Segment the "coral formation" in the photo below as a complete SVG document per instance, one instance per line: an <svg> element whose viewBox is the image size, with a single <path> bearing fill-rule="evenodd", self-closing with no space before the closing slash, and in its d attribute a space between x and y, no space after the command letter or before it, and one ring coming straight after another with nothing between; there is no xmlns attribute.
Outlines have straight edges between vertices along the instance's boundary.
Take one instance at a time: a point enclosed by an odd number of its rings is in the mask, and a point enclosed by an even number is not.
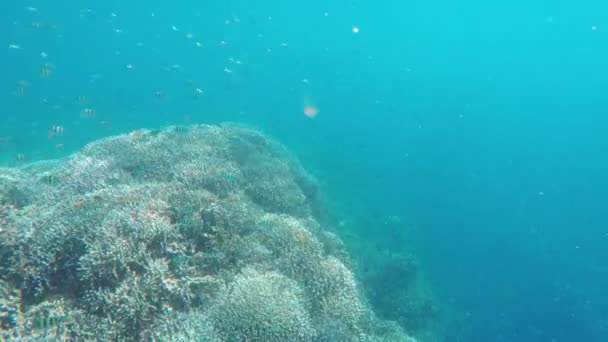
<svg viewBox="0 0 608 342"><path fill-rule="evenodd" d="M350 267L349 257L338 237L325 231L319 221L319 185L281 145L254 130L228 125L218 126L200 125L189 127L171 127L164 130L142 130L94 142L66 160L30 164L20 169L0 169L0 307L1 339L73 339L183 341L409 341L409 337L397 326L375 318Z"/></svg>
<svg viewBox="0 0 608 342"><path fill-rule="evenodd" d="M383 259L381 267L376 267L364 278L366 286L369 290L368 295L369 300L378 311L379 315L384 318L394 320L412 332L419 332L438 315L438 309L431 294L419 278L417 261L411 256L391 255Z"/></svg>
<svg viewBox="0 0 608 342"><path fill-rule="evenodd" d="M355 272L367 299L377 316L383 319L396 322L412 335L424 341L447 340L443 333L445 332L447 308L441 306L418 260L410 251L414 250L411 238L412 228L400 217L392 215L385 216L369 211L340 210L342 219L335 228L344 239L344 245L351 251L352 263L351 269Z"/></svg>
<svg viewBox="0 0 608 342"><path fill-rule="evenodd" d="M219 295L218 300L211 309L211 317L217 329L219 335L223 340L232 341L254 340L265 341L311 341L314 334L309 313L306 309L306 304L303 292L298 283L278 273L265 271L261 272L251 269L244 269Z"/></svg>

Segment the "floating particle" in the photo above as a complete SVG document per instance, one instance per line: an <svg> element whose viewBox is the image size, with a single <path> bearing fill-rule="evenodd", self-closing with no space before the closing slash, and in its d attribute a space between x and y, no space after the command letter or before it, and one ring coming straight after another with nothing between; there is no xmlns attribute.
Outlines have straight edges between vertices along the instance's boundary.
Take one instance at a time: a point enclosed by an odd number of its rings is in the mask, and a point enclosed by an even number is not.
<svg viewBox="0 0 608 342"><path fill-rule="evenodd" d="M16 44L9 44L8 47L10 49L16 50L20 50L23 48L20 45Z"/></svg>
<svg viewBox="0 0 608 342"><path fill-rule="evenodd" d="M171 26L171 30L175 31L176 32L180 31L179 30L176 26L172 25L174 26Z"/></svg>
<svg viewBox="0 0 608 342"><path fill-rule="evenodd" d="M304 110L305 111L303 111L306 116L310 118L314 118L318 115L319 111L317 107L312 105L305 105Z"/></svg>
<svg viewBox="0 0 608 342"><path fill-rule="evenodd" d="M126 67L128 70L133 70L134 68L135 67L131 64L127 64Z"/></svg>
<svg viewBox="0 0 608 342"><path fill-rule="evenodd" d="M593 25L591 28L592 31L595 31L599 28L595 25Z"/></svg>
<svg viewBox="0 0 608 342"><path fill-rule="evenodd" d="M192 33L186 33L185 36L186 39L190 40L194 38L194 34Z"/></svg>
<svg viewBox="0 0 608 342"><path fill-rule="evenodd" d="M352 32L356 34L360 32L360 31L359 27L355 26L352 27Z"/></svg>
<svg viewBox="0 0 608 342"><path fill-rule="evenodd" d="M48 54L46 52L42 51L40 54L41 58L46 59L48 58Z"/></svg>
<svg viewBox="0 0 608 342"><path fill-rule="evenodd" d="M202 47L202 43L198 42L195 42L195 46L198 47Z"/></svg>

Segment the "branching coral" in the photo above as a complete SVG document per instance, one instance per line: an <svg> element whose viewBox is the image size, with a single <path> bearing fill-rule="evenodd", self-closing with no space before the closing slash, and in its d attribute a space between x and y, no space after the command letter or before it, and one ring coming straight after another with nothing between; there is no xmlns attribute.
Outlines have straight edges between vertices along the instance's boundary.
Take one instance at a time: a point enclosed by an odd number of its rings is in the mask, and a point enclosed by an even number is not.
<svg viewBox="0 0 608 342"><path fill-rule="evenodd" d="M211 316L215 326L218 327L218 334L224 341L241 341L245 340L262 341L311 341L314 333L302 290L296 282L276 272L257 271L253 269L244 269L234 280L225 291L219 294L217 303L211 309Z"/></svg>
<svg viewBox="0 0 608 342"><path fill-rule="evenodd" d="M258 132L234 126L203 126L152 131L144 130L91 143L80 152L63 161L26 166L22 169L0 169L0 222L4 222L0 232L0 271L7 299L0 308L0 320L10 336L38 337L43 335L24 335L37 318L56 337L88 339L91 335L102 340L249 341L370 341L382 335L376 328L381 321L365 318L369 309L351 270L348 255L338 237L324 231L315 214L319 212L318 184L286 149ZM14 309L17 300L20 312Z"/></svg>

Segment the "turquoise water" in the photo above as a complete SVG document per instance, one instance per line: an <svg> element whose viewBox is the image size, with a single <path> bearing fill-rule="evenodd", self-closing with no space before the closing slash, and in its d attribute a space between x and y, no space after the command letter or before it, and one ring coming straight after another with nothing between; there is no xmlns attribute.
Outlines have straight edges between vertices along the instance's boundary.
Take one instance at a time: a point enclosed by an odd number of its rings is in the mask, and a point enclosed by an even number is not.
<svg viewBox="0 0 608 342"><path fill-rule="evenodd" d="M3 166L18 166L30 161L59 158L78 151L90 141L138 129L232 121L259 128L287 146L320 181L325 191L334 228L359 266L358 276L372 301L381 289L370 275L386 255L414 255L437 308L419 330L446 341L608 341L608 265L607 261L608 221L603 203L608 192L607 174L608 82L608 8L599 1L533 1L485 2L411 1L260 2L230 1L207 4L192 1L168 2L83 1L79 2L15 1L0 4L0 60L4 68L0 81L0 159ZM387 303L377 300L375 312L408 325ZM307 105L319 110L314 119L304 114ZM53 126L59 126L62 132L48 136Z"/></svg>

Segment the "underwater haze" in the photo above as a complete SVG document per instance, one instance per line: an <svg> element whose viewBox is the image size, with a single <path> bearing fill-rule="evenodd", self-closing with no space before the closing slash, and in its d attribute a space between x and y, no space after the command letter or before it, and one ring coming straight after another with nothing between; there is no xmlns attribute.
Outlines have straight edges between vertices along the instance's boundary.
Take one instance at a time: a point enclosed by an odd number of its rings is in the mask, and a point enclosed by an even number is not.
<svg viewBox="0 0 608 342"><path fill-rule="evenodd" d="M0 333L0 339L32 338L34 327L17 323L39 318L44 306L61 297L71 320L95 317L63 339L86 339L100 330L116 329L110 340L140 340L150 331L150 340L285 341L548 341L608 341L608 37L608 4L599 0L427 1L158 1L92 1L8 0L0 3L0 225L0 295ZM167 210L155 209L139 220L132 209L116 220L163 221L162 237L136 233L148 250L116 262L100 263L93 252L102 239L95 232L77 228L75 216L109 215L120 210L131 186L136 201ZM211 277L215 280L175 294L169 285L153 310L137 309L125 316L111 314L120 295L147 300L151 298L124 290L148 279L137 258L146 259L178 280ZM230 304L274 297L264 291L283 294L260 315L278 315L287 304L294 309L284 321L268 317L272 332L249 326ZM305 257L289 254L269 241L288 241L276 229L283 226L295 242L316 248ZM222 257L196 265L197 255L216 248ZM262 247L225 257L244 240ZM209 221L243 223L243 229L215 227L204 226ZM157 238L174 243L173 252L150 247ZM201 213L200 223L184 223L186 208ZM128 240L130 235L99 218L98 224ZM87 237L80 250L69 243L71 232ZM310 277L328 279L324 298ZM221 175L196 169L206 163L218 165ZM160 327L170 320L189 322L187 327ZM45 248L65 242L67 247L51 252ZM204 206L215 202L226 216ZM103 210L96 198L117 206ZM177 198L185 189L194 193L187 199ZM350 307L333 303L348 297ZM229 245L226 233L240 238Z"/></svg>

